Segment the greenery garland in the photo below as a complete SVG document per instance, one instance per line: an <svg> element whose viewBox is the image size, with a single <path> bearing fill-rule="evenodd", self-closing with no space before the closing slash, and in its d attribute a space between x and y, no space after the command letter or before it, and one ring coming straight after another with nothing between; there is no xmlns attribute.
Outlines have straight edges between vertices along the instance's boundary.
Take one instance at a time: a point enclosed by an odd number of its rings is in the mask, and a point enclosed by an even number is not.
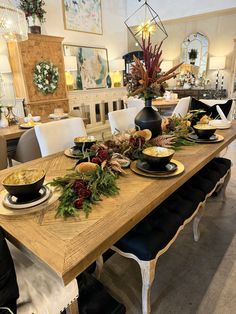
<svg viewBox="0 0 236 314"><path fill-rule="evenodd" d="M44 94L52 94L56 91L58 84L59 78L59 74L58 67L56 67L53 63L46 61L42 61L38 63L37 63L34 70L34 74L33 81L37 87L39 91L43 93Z"/></svg>

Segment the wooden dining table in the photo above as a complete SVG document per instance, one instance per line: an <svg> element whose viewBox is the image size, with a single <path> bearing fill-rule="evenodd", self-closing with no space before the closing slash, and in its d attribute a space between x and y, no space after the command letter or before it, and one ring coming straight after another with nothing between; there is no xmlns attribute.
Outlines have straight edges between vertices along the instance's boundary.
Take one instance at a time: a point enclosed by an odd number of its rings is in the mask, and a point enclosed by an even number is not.
<svg viewBox="0 0 236 314"><path fill-rule="evenodd" d="M5 128L1 128L0 131L0 135L2 135L7 141L12 140L16 140L20 138L21 136L27 129L23 129L19 128L19 125L13 125Z"/></svg>
<svg viewBox="0 0 236 314"><path fill-rule="evenodd" d="M168 99L170 100L162 99L156 99L152 100L152 105L158 109L159 109L160 113L166 109L174 109L177 104L179 100L180 99Z"/></svg>
<svg viewBox="0 0 236 314"><path fill-rule="evenodd" d="M62 218L55 216L59 201L55 200L52 204L46 206L39 212L11 217L0 215L0 224L10 241L36 261L46 265L60 276L65 285L67 284L83 271L103 253L162 202L233 141L236 137L236 122L230 129L222 130L216 130L218 134L223 135L225 141L209 144L198 144L183 147L175 153L174 158L184 164L186 170L180 175L175 177L154 179L137 175L128 169L126 175L121 175L117 181L119 189L119 195L103 199L93 206L88 218L80 211L78 217ZM46 173L46 183L58 176L64 176L75 164L77 160L66 157L62 152L48 157L38 159L12 168L0 171L0 182L7 175L19 169L32 168L44 169ZM1 184L0 189L4 189Z"/></svg>

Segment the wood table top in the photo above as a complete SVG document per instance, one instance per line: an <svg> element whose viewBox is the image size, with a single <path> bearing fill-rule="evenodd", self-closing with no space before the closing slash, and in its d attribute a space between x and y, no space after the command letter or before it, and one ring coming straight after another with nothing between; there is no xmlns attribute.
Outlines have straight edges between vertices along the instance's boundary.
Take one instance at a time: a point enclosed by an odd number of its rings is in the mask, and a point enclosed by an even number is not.
<svg viewBox="0 0 236 314"><path fill-rule="evenodd" d="M172 99L168 100L162 99L154 99L156 100L152 100L152 105L157 107L164 108L169 108L174 106L178 104L179 99Z"/></svg>
<svg viewBox="0 0 236 314"><path fill-rule="evenodd" d="M11 218L0 216L0 224L13 244L26 251L45 263L60 276L66 285L90 265L93 261L126 233L179 187L191 177L230 143L236 138L236 123L228 130L217 130L217 133L224 136L224 141L212 144L198 144L188 147L184 147L175 153L174 158L184 164L185 172L179 176L166 179L153 179L139 176L127 169L127 176L122 176L117 180L120 191L119 196L105 198L93 207L88 219L81 212L78 218L55 218L55 211L58 205L57 201L40 213L21 216ZM66 169L71 169L76 161L66 157L61 152L44 158L38 159L10 169L0 171L0 181L15 169L26 168L41 168L47 171L46 182L57 176L62 176L66 173ZM4 188L0 184L0 189Z"/></svg>
<svg viewBox="0 0 236 314"><path fill-rule="evenodd" d="M6 140L19 139L21 136L26 130L27 129L23 129L19 128L19 125L14 125L4 128L0 128L0 135L4 136Z"/></svg>

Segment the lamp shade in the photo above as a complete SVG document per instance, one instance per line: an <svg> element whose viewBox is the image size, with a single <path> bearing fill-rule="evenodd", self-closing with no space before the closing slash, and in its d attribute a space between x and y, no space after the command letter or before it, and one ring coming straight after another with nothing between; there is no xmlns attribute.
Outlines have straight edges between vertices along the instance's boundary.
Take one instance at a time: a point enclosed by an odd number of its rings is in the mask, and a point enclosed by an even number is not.
<svg viewBox="0 0 236 314"><path fill-rule="evenodd" d="M224 56L220 57L210 57L209 69L212 70L217 70L224 69L225 67L226 57Z"/></svg>
<svg viewBox="0 0 236 314"><path fill-rule="evenodd" d="M65 71L77 71L77 63L76 56L64 56Z"/></svg>
<svg viewBox="0 0 236 314"><path fill-rule="evenodd" d="M116 60L111 60L110 63L110 71L113 72L117 71L121 71L125 70L125 66L124 59L114 59Z"/></svg>
<svg viewBox="0 0 236 314"><path fill-rule="evenodd" d="M166 72L170 70L173 66L173 60L163 60L160 67L162 71L162 72Z"/></svg>
<svg viewBox="0 0 236 314"><path fill-rule="evenodd" d="M0 73L11 73L11 68L9 63L8 56L6 55L0 55Z"/></svg>
<svg viewBox="0 0 236 314"><path fill-rule="evenodd" d="M0 34L4 37L7 42L14 41L23 41L28 39L28 26L26 20L25 13L21 10L12 5L11 5L9 0L1 0L0 7Z"/></svg>

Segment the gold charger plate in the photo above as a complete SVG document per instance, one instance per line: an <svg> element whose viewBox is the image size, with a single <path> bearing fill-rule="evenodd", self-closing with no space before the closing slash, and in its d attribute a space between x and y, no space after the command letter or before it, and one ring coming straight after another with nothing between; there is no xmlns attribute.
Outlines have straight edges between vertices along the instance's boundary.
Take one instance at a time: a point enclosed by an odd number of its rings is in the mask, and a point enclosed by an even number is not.
<svg viewBox="0 0 236 314"><path fill-rule="evenodd" d="M216 133L215 134L217 138L215 140L211 140L201 139L199 138L195 139L191 137L187 136L187 139L196 143L209 144L217 143L223 141L224 139L224 137L223 136Z"/></svg>
<svg viewBox="0 0 236 314"><path fill-rule="evenodd" d="M80 159L81 157L74 155L71 153L71 149L69 148L67 149L65 149L64 154L65 156L76 159Z"/></svg>
<svg viewBox="0 0 236 314"><path fill-rule="evenodd" d="M135 173L142 176L154 178L168 178L176 176L182 173L183 173L184 169L185 169L184 165L180 162L176 160L172 159L171 162L176 164L177 166L177 170L171 173L163 174L154 174L145 172L139 169L138 169L136 165L137 161L133 161L130 166L130 169Z"/></svg>

